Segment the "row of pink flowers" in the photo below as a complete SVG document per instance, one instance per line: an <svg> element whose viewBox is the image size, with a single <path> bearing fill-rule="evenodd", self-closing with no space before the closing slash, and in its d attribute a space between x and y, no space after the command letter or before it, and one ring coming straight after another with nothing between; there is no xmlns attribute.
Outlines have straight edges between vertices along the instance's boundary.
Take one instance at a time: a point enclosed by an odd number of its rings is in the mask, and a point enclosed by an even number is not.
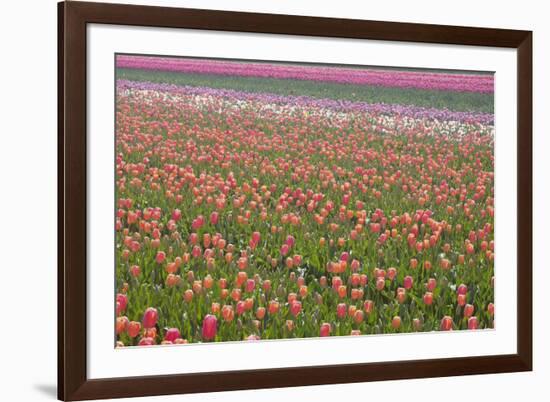
<svg viewBox="0 0 550 402"><path fill-rule="evenodd" d="M136 56L118 55L116 61L117 68L139 69L173 72L230 76L306 80L361 85L368 85L388 87L425 89L464 92L494 93L494 80L491 74L464 74L442 73L364 68L339 67L278 64L272 64L253 62L243 62L201 59Z"/></svg>

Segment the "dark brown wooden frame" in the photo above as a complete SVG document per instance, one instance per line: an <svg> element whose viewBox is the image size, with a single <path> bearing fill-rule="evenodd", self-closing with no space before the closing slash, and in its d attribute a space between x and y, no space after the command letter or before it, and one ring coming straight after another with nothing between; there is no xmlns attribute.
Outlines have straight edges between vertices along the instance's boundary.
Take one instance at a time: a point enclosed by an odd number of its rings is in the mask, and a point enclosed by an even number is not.
<svg viewBox="0 0 550 402"><path fill-rule="evenodd" d="M526 31L387 22L173 8L76 2L58 3L58 398L62 400L77 400L247 389L372 381L520 371L532 371L532 32ZM86 209L87 183L86 174L86 25L90 23L215 30L432 43L500 47L517 49L518 101L517 151L518 175L517 207L518 233L517 297L518 303L517 354L505 355L307 367L107 379L88 380L86 372Z"/></svg>

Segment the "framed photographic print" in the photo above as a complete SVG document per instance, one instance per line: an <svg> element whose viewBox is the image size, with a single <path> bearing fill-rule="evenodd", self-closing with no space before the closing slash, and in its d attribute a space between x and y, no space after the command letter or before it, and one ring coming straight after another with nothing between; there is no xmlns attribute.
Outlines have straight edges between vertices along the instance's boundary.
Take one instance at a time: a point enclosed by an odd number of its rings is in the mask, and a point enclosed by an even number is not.
<svg viewBox="0 0 550 402"><path fill-rule="evenodd" d="M521 371L532 369L532 32L524 31L79 2L59 2L59 400L75 400Z"/></svg>

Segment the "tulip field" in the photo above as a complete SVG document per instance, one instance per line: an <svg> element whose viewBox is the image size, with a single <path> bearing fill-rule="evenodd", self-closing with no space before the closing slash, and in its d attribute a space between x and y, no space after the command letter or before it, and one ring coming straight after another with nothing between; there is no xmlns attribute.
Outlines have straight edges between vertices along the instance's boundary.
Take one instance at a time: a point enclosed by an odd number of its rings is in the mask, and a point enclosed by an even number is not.
<svg viewBox="0 0 550 402"><path fill-rule="evenodd" d="M117 347L211 342L486 329L494 328L494 76L487 73L231 61L227 60L116 55L116 201L115 212L116 248L115 341Z"/></svg>

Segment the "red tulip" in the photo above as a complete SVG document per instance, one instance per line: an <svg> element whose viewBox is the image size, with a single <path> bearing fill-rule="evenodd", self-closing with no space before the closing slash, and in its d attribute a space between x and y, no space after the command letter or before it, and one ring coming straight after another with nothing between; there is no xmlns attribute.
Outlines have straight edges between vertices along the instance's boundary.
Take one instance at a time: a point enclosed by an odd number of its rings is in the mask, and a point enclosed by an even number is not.
<svg viewBox="0 0 550 402"><path fill-rule="evenodd" d="M118 335L125 331L127 329L129 321L127 317L125 316L121 316L116 318L116 334Z"/></svg>
<svg viewBox="0 0 550 402"><path fill-rule="evenodd" d="M447 331L452 330L453 322L452 318L449 316L445 316L441 321L440 329L443 331Z"/></svg>
<svg viewBox="0 0 550 402"><path fill-rule="evenodd" d="M279 310L279 302L275 300L271 300L269 304L269 313L273 315L274 314L276 314Z"/></svg>
<svg viewBox="0 0 550 402"><path fill-rule="evenodd" d="M141 329L141 325L139 322L135 321L131 321L128 325L127 330L128 335L132 338L135 338L140 333Z"/></svg>
<svg viewBox="0 0 550 402"><path fill-rule="evenodd" d="M297 316L301 311L302 307L302 303L298 301L293 301L290 305L290 311L293 316Z"/></svg>
<svg viewBox="0 0 550 402"><path fill-rule="evenodd" d="M356 310L354 314L353 315L354 322L357 324L360 324L364 319L364 314L362 310Z"/></svg>
<svg viewBox="0 0 550 402"><path fill-rule="evenodd" d="M229 305L224 305L222 309L222 316L225 322L231 322L234 318L234 313L233 306Z"/></svg>
<svg viewBox="0 0 550 402"><path fill-rule="evenodd" d="M371 300L366 300L364 303L364 304L363 308L366 314L370 314L373 310L374 306L374 302Z"/></svg>
<svg viewBox="0 0 550 402"><path fill-rule="evenodd" d="M464 307L464 317L469 318L473 315L474 311L474 306L470 304L466 304Z"/></svg>
<svg viewBox="0 0 550 402"><path fill-rule="evenodd" d="M265 307L258 307L256 311L256 318L260 320L262 320L265 316L266 311Z"/></svg>
<svg viewBox="0 0 550 402"><path fill-rule="evenodd" d="M430 292L426 292L423 297L423 300L424 304L429 305L431 305L433 302L433 294Z"/></svg>

